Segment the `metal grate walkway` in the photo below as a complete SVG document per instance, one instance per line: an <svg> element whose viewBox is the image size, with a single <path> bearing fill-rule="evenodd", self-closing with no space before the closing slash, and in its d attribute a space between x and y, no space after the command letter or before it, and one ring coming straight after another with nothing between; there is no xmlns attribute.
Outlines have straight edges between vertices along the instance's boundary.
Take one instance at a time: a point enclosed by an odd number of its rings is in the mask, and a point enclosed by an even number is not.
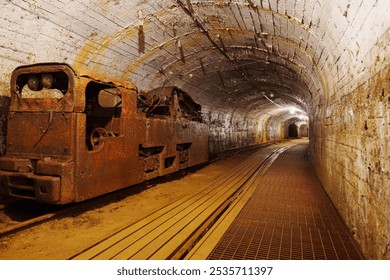
<svg viewBox="0 0 390 280"><path fill-rule="evenodd" d="M208 257L208 259L294 259L361 259L362 257L336 210L324 191L315 174L307 155L308 145L301 144L293 147L281 154L261 180L261 182L246 205L241 211Z"/></svg>

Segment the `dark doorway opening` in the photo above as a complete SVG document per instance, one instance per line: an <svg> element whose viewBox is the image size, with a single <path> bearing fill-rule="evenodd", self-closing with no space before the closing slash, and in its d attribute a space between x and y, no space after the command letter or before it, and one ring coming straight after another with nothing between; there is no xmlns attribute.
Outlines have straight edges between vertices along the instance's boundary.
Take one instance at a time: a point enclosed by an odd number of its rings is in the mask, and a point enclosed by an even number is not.
<svg viewBox="0 0 390 280"><path fill-rule="evenodd" d="M298 136L298 129L296 125L294 124L290 124L288 128L288 137L291 138L297 138Z"/></svg>

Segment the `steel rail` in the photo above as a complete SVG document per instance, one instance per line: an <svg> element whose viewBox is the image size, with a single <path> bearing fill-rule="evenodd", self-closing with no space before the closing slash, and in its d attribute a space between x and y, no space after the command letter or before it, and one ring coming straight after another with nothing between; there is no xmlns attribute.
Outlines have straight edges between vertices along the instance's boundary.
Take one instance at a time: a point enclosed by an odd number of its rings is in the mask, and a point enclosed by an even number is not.
<svg viewBox="0 0 390 280"><path fill-rule="evenodd" d="M204 186L200 187L198 193L180 197L169 205L161 208L147 216L143 219L124 228L71 257L71 259L181 259L207 229L226 209L229 204L241 193L243 189L260 171L271 156L279 150L274 147L268 147L251 155L248 159L232 168L227 174L222 174Z"/></svg>
<svg viewBox="0 0 390 280"><path fill-rule="evenodd" d="M126 191L131 187L119 190L113 193L111 193L83 202L74 205L70 205L65 208L58 211L53 212L49 212L43 215L40 215L30 219L25 220L16 224L12 224L0 230L0 238L28 229L43 223L54 219L68 216L73 213L82 211L94 207L99 201L107 199L110 195L119 193L122 191ZM250 147L243 150L239 149L236 151L230 151L226 153L221 153L216 157L205 163L199 166L203 166L214 162L235 154L256 149L261 149L270 146L276 143L267 143L267 144ZM0 212L4 212L8 207L4 204L0 204ZM164 177L160 177L154 180L158 180Z"/></svg>
<svg viewBox="0 0 390 280"><path fill-rule="evenodd" d="M250 198L261 180L263 175L265 174L279 155L285 151L288 147L279 149L269 156L264 162L262 166L258 171L251 179L252 179L245 187L242 192L236 200L230 204L226 210L216 222L210 226L205 234L201 238L183 257L183 259L192 260L199 259L197 260L206 259L230 225Z"/></svg>

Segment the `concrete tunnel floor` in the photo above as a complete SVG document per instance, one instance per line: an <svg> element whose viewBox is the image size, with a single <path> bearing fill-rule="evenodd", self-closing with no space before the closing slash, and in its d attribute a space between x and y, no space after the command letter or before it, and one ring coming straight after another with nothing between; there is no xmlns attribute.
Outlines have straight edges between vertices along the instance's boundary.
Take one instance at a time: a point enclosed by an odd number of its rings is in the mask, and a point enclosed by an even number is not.
<svg viewBox="0 0 390 280"><path fill-rule="evenodd" d="M0 239L0 259L14 259L18 260L27 259L66 259L112 234L122 228L137 221L152 212L171 202L182 195L198 191L193 185L203 185L227 171L255 151L250 150L217 161L182 176L178 174L171 176L165 181L154 185L154 181L128 188L127 195L122 192L108 195L110 202L104 205L97 205L90 210L59 219L55 219L44 223L27 230ZM296 144L307 144L307 140L291 140ZM302 174L297 174L298 180L302 179ZM278 259L274 253L270 258ZM116 196L116 201L112 202L111 198ZM306 165L311 166L306 157Z"/></svg>

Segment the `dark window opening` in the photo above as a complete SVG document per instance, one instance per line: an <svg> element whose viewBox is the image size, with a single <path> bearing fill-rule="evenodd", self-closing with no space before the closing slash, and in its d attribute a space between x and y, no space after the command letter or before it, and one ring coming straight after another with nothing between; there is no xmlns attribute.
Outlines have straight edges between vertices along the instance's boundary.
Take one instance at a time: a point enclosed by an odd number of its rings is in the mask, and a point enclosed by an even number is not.
<svg viewBox="0 0 390 280"><path fill-rule="evenodd" d="M174 162L176 156L171 156L173 157L169 157L165 158L165 168L169 168L173 166Z"/></svg>
<svg viewBox="0 0 390 280"><path fill-rule="evenodd" d="M94 82L90 82L86 88L86 106L85 110L86 116L86 142L89 150L95 150L101 141L96 140L108 137L114 137L120 135L120 118L122 110L122 100L120 92L117 88L107 85Z"/></svg>
<svg viewBox="0 0 390 280"><path fill-rule="evenodd" d="M290 124L288 127L288 137L293 138L297 138L298 136L298 130L296 125L294 124Z"/></svg>
<svg viewBox="0 0 390 280"><path fill-rule="evenodd" d="M69 78L66 73L62 72L47 72L43 73L39 73L23 74L18 76L16 82L16 88L17 92L21 98L30 98L34 99L38 98L45 99L60 99L67 93L69 85Z"/></svg>
<svg viewBox="0 0 390 280"><path fill-rule="evenodd" d="M142 145L143 144L139 145L139 156L142 157L148 157L159 154L163 151L164 146L147 147L143 147Z"/></svg>

